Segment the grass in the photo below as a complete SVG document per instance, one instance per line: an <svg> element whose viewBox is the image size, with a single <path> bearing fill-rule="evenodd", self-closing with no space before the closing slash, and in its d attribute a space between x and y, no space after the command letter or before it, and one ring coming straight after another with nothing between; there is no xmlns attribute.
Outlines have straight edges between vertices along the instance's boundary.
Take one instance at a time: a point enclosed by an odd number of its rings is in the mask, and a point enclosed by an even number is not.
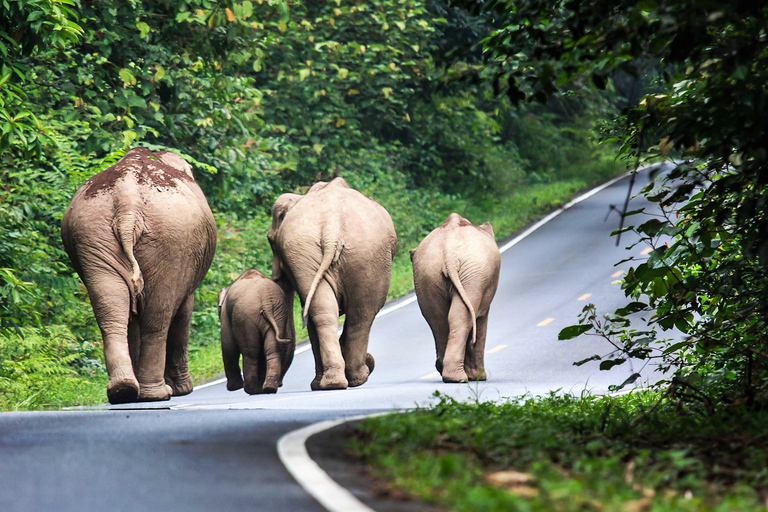
<svg viewBox="0 0 768 512"><path fill-rule="evenodd" d="M362 423L349 448L372 467L373 474L388 481L391 487L424 501L457 511L631 511L764 511L768 502L768 439L765 428L768 412L735 407L706 417L680 409L669 399L654 409L660 393L645 390L617 397L567 396L526 397L504 403L483 402L460 403L439 394L435 406L406 413L371 418Z"/></svg>

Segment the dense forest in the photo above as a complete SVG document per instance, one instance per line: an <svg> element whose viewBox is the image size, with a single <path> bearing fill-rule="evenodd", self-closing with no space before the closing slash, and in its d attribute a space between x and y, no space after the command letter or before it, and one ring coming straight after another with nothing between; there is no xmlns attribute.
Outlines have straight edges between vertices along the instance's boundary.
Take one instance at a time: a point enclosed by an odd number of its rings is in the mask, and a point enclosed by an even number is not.
<svg viewBox="0 0 768 512"><path fill-rule="evenodd" d="M477 17L436 0L303 2L292 0L246 1L118 2L106 0L24 0L3 2L0 24L0 404L5 408L49 407L66 403L103 401L104 370L100 336L83 287L60 244L60 219L76 189L90 176L116 162L131 146L175 150L191 163L219 224L219 244L214 264L197 294L190 349L192 370L197 381L221 373L215 294L248 267L268 272L272 256L265 236L273 198L285 191L304 192L313 182L341 176L386 207L394 219L399 241L390 296L402 295L412 287L407 251L454 210L477 222L492 220L498 237L507 236L583 187L623 168L592 140L595 120L611 116L623 99L613 92L589 93L577 81L545 106L530 103L513 107L490 82L477 78L487 72L476 42L491 32L492 17Z"/></svg>

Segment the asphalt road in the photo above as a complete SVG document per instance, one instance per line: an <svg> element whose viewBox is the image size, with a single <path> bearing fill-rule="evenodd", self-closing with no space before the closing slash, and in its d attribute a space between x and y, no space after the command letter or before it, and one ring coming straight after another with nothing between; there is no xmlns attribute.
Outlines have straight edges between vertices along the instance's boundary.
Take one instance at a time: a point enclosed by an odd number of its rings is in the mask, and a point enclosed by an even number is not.
<svg viewBox="0 0 768 512"><path fill-rule="evenodd" d="M317 421L430 404L435 390L462 399L495 399L553 391L602 393L642 367L630 363L602 373L594 362L576 368L572 361L610 352L611 346L601 339L585 336L569 341L557 341L559 329L575 323L579 312L590 301L598 305L600 313L612 311L626 299L615 281L627 264L615 268L614 263L631 255L642 257L642 247L623 249L633 241L625 234L620 248L608 234L618 226L618 215L609 206L622 206L629 181L623 180L566 210L503 253L499 288L490 313L486 351L487 383L443 384L434 369L435 352L431 332L410 296L390 305L373 325L369 349L376 359L376 369L364 386L348 390L312 392L308 388L314 373L312 354L301 345L278 395L250 397L242 391L227 392L224 383L208 386L168 402L70 411L0 414L0 511L241 511L245 510L296 511L323 510L293 480L278 459L275 446L281 435ZM655 379L650 368L642 368L644 379Z"/></svg>

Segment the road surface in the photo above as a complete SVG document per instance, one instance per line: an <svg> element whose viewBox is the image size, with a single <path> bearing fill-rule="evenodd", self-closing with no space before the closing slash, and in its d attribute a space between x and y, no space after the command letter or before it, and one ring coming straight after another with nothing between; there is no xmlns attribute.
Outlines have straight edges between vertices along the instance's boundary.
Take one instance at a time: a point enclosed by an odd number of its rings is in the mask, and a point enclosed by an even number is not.
<svg viewBox="0 0 768 512"><path fill-rule="evenodd" d="M609 343L589 335L568 341L557 341L560 328L576 323L577 315L589 301L598 305L600 313L612 311L625 300L616 281L628 264L615 268L614 263L631 255L642 257L643 246L626 251L633 240L626 233L619 248L608 234L618 226L618 215L610 207L623 205L628 180L624 179L577 203L514 244L504 247L499 288L489 315L486 363L489 379L486 383L443 384L434 369L435 352L430 330L411 296L389 305L373 325L369 349L376 359L376 369L364 386L347 390L312 392L308 388L314 373L312 353L301 344L278 395L250 397L242 391L227 392L223 383L201 387L188 396L166 402L54 412L0 413L0 511L228 511L261 510L293 512L323 510L290 476L277 457L276 442L285 433L318 421L431 404L435 390L463 400L492 400L529 393L535 395L556 391L605 393L609 385L619 383L641 367L629 363L601 373L595 361L577 368L572 361L611 351ZM655 378L649 367L641 369L645 379Z"/></svg>

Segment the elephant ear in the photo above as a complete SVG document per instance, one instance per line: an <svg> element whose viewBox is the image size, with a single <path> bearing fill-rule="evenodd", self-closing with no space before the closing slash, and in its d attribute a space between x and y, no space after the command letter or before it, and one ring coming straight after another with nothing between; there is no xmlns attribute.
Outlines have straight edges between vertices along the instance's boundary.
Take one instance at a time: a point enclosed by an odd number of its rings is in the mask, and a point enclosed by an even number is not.
<svg viewBox="0 0 768 512"><path fill-rule="evenodd" d="M272 273L271 278L274 282L280 279L284 276L283 275L281 264L279 257L275 254L273 249Z"/></svg>
<svg viewBox="0 0 768 512"><path fill-rule="evenodd" d="M162 162L169 166L185 173L190 177L194 179L193 170L190 164L181 156L171 151L162 151L155 153L155 156Z"/></svg>
<svg viewBox="0 0 768 512"><path fill-rule="evenodd" d="M221 316L221 312L229 290L229 286L221 290L218 295L218 308L219 316Z"/></svg>
<svg viewBox="0 0 768 512"><path fill-rule="evenodd" d="M485 232L491 236L491 238L495 238L494 232L492 226L490 222L486 222L480 226L478 228Z"/></svg>

